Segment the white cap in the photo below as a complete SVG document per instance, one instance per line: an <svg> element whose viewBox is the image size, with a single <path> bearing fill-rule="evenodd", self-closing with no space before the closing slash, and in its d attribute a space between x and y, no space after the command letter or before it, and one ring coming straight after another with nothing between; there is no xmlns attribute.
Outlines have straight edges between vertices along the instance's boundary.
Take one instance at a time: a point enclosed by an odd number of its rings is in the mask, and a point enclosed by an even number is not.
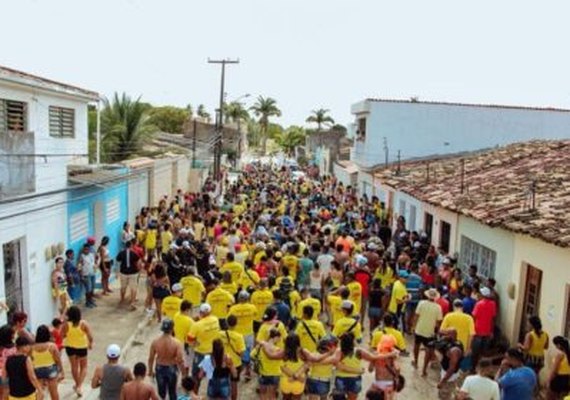
<svg viewBox="0 0 570 400"><path fill-rule="evenodd" d="M491 297L491 291L488 287L484 287L480 289L480 292L483 297Z"/></svg>
<svg viewBox="0 0 570 400"><path fill-rule="evenodd" d="M207 314L211 312L211 308L210 304L206 303L202 303L200 306L199 311L201 314Z"/></svg>
<svg viewBox="0 0 570 400"><path fill-rule="evenodd" d="M172 292L179 292L183 290L183 288L181 284L179 283L174 283L176 284L172 285Z"/></svg>
<svg viewBox="0 0 570 400"><path fill-rule="evenodd" d="M116 344L112 344L107 347L107 357L111 359L116 359L120 357L121 351L120 347Z"/></svg>
<svg viewBox="0 0 570 400"><path fill-rule="evenodd" d="M182 247L186 248L190 248L190 242L188 241L184 241L183 240Z"/></svg>

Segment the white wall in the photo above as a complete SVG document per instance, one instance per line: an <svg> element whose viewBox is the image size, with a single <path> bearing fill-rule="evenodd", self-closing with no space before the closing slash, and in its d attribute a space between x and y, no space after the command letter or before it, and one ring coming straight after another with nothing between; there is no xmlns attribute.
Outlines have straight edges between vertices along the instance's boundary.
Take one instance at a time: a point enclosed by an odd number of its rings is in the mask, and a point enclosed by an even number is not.
<svg viewBox="0 0 570 400"><path fill-rule="evenodd" d="M440 245L441 221L445 221L451 225L450 242L450 246L449 253L452 254L459 251L459 244L457 234L458 221L459 217L456 213L447 210L440 207L438 207L422 202L423 213L427 212L433 215L432 239L431 243L437 247ZM394 207L398 207L398 203L395 203Z"/></svg>
<svg viewBox="0 0 570 400"><path fill-rule="evenodd" d="M154 206L158 205L158 203L165 195L169 197L172 195L172 167L173 169L172 159L167 158L165 159L155 160L154 166L151 170L150 192L151 196L150 201L150 205Z"/></svg>
<svg viewBox="0 0 570 400"><path fill-rule="evenodd" d="M345 187L350 186L355 184L357 179L357 173L350 173L342 166L336 163L333 163L333 175L337 178L339 182L342 182Z"/></svg>
<svg viewBox="0 0 570 400"><path fill-rule="evenodd" d="M365 194L367 195L369 200L370 200L372 196L376 195L375 190L374 178L372 174L364 171L358 171L358 191L361 196Z"/></svg>
<svg viewBox="0 0 570 400"><path fill-rule="evenodd" d="M387 138L390 160L395 162L398 149L400 150L402 159L486 148L509 143L534 139L557 139L570 137L570 112L551 111L490 107L464 106L402 102L384 102L367 101L354 104L351 111L367 117L366 141L355 143L352 159L365 167L385 162L383 139Z"/></svg>
<svg viewBox="0 0 570 400"><path fill-rule="evenodd" d="M35 154L87 154L88 140L87 101L23 86L15 86L0 81L0 98L19 101L27 102L27 130L34 132ZM40 192L64 188L67 184L67 165L71 163L80 164L87 162L87 156L77 157L49 157L45 158L35 158L36 191ZM57 106L75 109L75 138L54 138L49 135L49 106Z"/></svg>
<svg viewBox="0 0 570 400"><path fill-rule="evenodd" d="M423 221L424 217L423 207L423 203L411 196L403 192L397 191L394 196L395 199L393 209L394 215L396 219L400 214L400 205L402 201L404 206L404 213L402 214L406 220L406 226L408 230L420 232L424 227Z"/></svg>

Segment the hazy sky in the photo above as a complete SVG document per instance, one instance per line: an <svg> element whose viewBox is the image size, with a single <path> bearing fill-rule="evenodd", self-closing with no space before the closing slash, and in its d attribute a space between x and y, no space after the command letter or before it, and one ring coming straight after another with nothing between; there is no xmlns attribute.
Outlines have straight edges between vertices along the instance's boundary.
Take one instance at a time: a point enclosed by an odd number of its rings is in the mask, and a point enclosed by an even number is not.
<svg viewBox="0 0 570 400"><path fill-rule="evenodd" d="M226 86L229 101L246 93L275 97L284 113L279 122L286 124L302 123L312 108L329 108L339 123L350 122L350 104L367 97L418 98L428 100L556 106L570 108L570 23L570 5L569 1L453 0L390 0L94 0L0 0L0 64L94 90L107 96L116 91L126 91L154 104L193 105L204 103L212 113L219 94L219 68L206 63L208 58L239 57L242 64L228 67Z"/></svg>

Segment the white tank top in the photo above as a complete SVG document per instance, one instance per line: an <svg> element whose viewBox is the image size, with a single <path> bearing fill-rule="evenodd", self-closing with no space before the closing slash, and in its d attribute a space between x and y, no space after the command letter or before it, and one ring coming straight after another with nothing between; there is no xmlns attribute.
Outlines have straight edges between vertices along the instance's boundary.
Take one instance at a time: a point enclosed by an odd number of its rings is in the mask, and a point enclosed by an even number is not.
<svg viewBox="0 0 570 400"><path fill-rule="evenodd" d="M318 276L314 276L314 271L311 271L310 276L310 288L313 289L321 289L322 276L322 272L320 270Z"/></svg>

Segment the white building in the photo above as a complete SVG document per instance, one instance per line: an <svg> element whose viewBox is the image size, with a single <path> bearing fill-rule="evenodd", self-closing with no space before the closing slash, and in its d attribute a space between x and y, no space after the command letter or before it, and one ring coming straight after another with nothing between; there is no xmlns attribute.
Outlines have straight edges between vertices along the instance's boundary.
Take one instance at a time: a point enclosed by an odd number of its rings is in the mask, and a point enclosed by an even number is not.
<svg viewBox="0 0 570 400"><path fill-rule="evenodd" d="M3 248L0 252L0 300L5 301L10 307L27 311L32 326L50 322L54 314L55 304L52 298L50 278L55 256L64 253L67 237L67 165L72 164L86 164L88 160L88 104L100 100L97 93L35 76L0 66L0 244ZM8 316L4 312L0 317L0 322L5 322Z"/></svg>
<svg viewBox="0 0 570 400"><path fill-rule="evenodd" d="M536 139L561 139L570 137L570 110L547 108L523 107L495 105L485 105L404 100L368 99L352 105L351 111L355 119L355 142L350 159L359 166L358 188L362 194L375 195L373 178L371 172L377 167L389 163L397 162L398 156L402 160L491 148L511 143Z"/></svg>

